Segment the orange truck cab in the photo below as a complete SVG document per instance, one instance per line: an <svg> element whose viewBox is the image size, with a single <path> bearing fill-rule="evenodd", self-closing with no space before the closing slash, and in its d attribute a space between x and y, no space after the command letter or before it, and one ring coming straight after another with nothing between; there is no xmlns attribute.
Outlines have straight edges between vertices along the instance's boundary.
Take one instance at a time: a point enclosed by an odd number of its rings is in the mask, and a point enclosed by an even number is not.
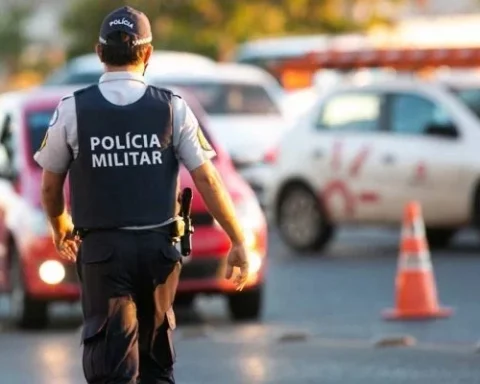
<svg viewBox="0 0 480 384"><path fill-rule="evenodd" d="M403 48L399 47L383 48L339 50L320 48L310 51L296 57L292 57L280 62L272 63L269 69L281 82L286 89L293 90L313 86L315 77L318 72L327 69L346 73L364 69L389 69L398 72L423 76L428 75L429 71L444 67L471 69L478 68L480 61L480 47L463 47L455 48L451 47L441 48Z"/></svg>

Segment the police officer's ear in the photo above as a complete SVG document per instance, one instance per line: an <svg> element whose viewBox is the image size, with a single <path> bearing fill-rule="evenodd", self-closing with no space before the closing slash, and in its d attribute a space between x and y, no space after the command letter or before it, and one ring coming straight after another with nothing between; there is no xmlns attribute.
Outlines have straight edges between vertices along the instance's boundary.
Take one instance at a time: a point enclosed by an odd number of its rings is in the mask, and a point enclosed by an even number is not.
<svg viewBox="0 0 480 384"><path fill-rule="evenodd" d="M102 48L100 44L97 43L95 47L95 51L97 55L100 59L100 61L102 61L102 57L101 52Z"/></svg>
<svg viewBox="0 0 480 384"><path fill-rule="evenodd" d="M152 45L149 44L146 49L144 59L144 63L147 65L149 62L154 49Z"/></svg>

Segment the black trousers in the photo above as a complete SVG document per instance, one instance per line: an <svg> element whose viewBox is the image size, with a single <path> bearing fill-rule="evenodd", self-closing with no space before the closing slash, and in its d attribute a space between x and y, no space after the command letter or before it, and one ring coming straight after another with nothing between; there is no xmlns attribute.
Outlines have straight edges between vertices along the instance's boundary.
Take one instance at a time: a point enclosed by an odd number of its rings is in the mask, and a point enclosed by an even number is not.
<svg viewBox="0 0 480 384"><path fill-rule="evenodd" d="M92 232L85 236L80 247L77 263L78 272L81 284L84 324L82 336L83 342L83 371L88 384L174 384L173 369L175 354L171 332L175 329L175 317L172 307L181 269L180 254L169 241L168 235L151 231L138 231L114 230L108 231Z"/></svg>

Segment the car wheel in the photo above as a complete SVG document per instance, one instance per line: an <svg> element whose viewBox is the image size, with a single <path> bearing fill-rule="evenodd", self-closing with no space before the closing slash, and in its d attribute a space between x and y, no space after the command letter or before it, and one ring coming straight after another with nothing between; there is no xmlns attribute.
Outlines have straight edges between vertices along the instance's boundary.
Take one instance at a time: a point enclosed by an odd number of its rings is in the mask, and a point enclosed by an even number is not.
<svg viewBox="0 0 480 384"><path fill-rule="evenodd" d="M245 290L229 294L227 297L229 312L232 319L236 321L256 320L260 318L261 314L263 299L263 286L258 286L258 287L246 289Z"/></svg>
<svg viewBox="0 0 480 384"><path fill-rule="evenodd" d="M448 247L452 239L456 233L456 229L446 228L436 228L426 227L426 235L429 246L432 249L440 249Z"/></svg>
<svg viewBox="0 0 480 384"><path fill-rule="evenodd" d="M332 238L334 232L334 228L328 219L326 213L319 200L307 187L300 185L294 185L286 189L283 193L280 199L277 214L277 222L282 239L293 249L300 252L318 251L324 248Z"/></svg>
<svg viewBox="0 0 480 384"><path fill-rule="evenodd" d="M17 255L14 254L11 260L10 274L12 283L11 285L10 300L10 318L14 325L23 329L42 329L46 327L49 319L48 312L48 302L30 297L24 288L23 277L20 264Z"/></svg>

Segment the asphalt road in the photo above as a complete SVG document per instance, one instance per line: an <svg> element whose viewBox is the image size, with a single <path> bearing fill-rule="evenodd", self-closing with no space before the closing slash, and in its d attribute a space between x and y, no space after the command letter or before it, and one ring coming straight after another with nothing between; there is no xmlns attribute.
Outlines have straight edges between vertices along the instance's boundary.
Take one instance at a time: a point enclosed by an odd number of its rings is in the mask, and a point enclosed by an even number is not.
<svg viewBox="0 0 480 384"><path fill-rule="evenodd" d="M270 262L264 319L258 323L235 325L229 321L221 298L200 298L196 304L196 310L178 313L179 326L176 333L177 365L177 383L182 384L382 384L398 383L433 384L480 383L480 355L475 351L480 335L480 272L480 244L474 233L462 233L450 250L432 254L441 303L455 308L454 316L443 320L416 322L386 322L381 317L381 311L393 304L394 278L396 270L398 233L373 230L343 230L323 257L313 255L298 257L287 250L273 233L270 243ZM5 325L0 334L0 384L75 384L84 383L80 365L79 324L76 310L58 307L57 316L51 328L40 333L18 332ZM414 345L380 347L375 344L380 338L409 336Z"/></svg>

